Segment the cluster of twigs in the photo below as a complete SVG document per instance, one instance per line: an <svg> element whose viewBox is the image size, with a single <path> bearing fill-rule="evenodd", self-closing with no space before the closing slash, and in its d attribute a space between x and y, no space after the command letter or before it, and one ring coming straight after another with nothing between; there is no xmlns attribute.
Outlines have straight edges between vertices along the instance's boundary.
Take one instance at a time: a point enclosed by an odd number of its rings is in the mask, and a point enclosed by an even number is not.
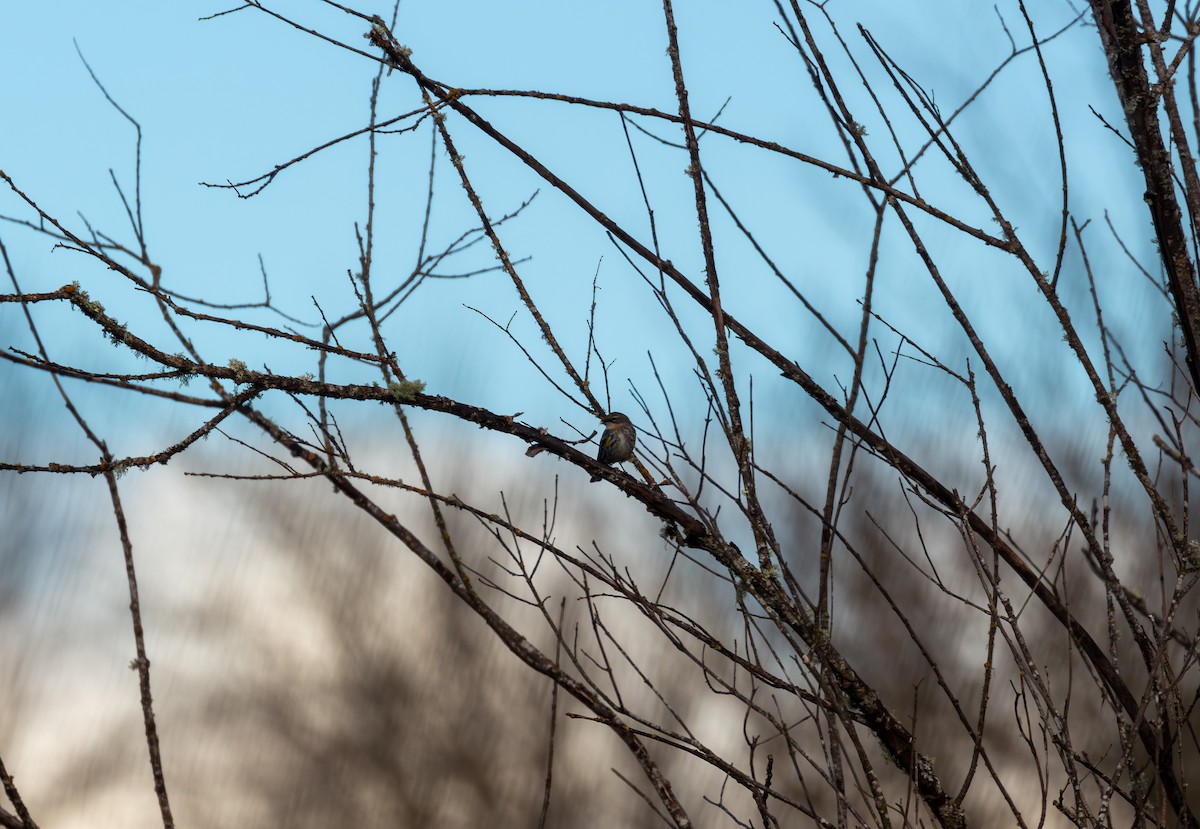
<svg viewBox="0 0 1200 829"><path fill-rule="evenodd" d="M740 826L1042 825L1050 808L1074 826L1198 826L1188 780L1200 752L1190 721L1200 697L1194 589L1200 570L1200 543L1191 537L1189 503L1200 331L1194 224L1200 214L1200 183L1189 148L1200 137L1182 113L1196 102L1193 47L1200 23L1193 5L1170 2L1157 20L1148 5L1098 0L1058 32L1040 35L1021 1L1023 33L1009 55L959 109L946 116L868 30L859 31L875 70L862 65L824 4L777 3L778 26L808 74L846 152L840 164L693 116L673 3L663 0L664 35L677 104L675 111L534 90L463 89L427 76L393 34L396 23L324 0L362 23L368 46L340 42L264 3L254 0L230 11L264 14L376 65L368 124L226 189L251 198L302 161L340 142L364 137L369 146L367 202L348 312L322 321L320 337L306 335L273 303L264 270L264 300L241 307L176 294L144 237L140 188L127 210L135 243L70 228L0 172L30 213L16 221L111 270L154 300L175 342L158 345L118 321L79 283L25 294L1 243L12 290L0 302L20 304L38 350L4 352L5 361L47 374L100 459L92 464L0 462L0 471L104 476L125 555L147 743L164 826L173 825L153 706L133 555L117 479L126 471L168 463L233 417L259 428L280 473L258 479L321 478L434 572L521 662L554 683L541 823L549 821L560 693L619 739L643 770L649 793L627 780L669 826L693 826L694 801L680 757L718 772L732 789L707 800ZM670 327L655 335L684 349L709 410L699 450L665 394L661 408L644 401L636 476L598 464L582 441L482 406L428 393L388 347L386 323L420 287L467 249L488 245L553 357L544 364L503 325L558 397L597 418L611 409L592 377L607 366L593 337L580 367L502 242L503 225L525 209L494 219L455 141L468 130L495 143L594 221L640 274ZM1159 243L1162 297L1179 330L1164 383L1145 381L1106 323L1081 224L1070 208L1066 150L1045 47L1085 17L1095 22L1126 117L1123 129L1146 181L1146 201ZM654 517L677 565L710 580L731 604L729 618L718 620L645 591L610 553L557 543L551 517L540 527L438 488L437 449L421 441L408 418L416 408L517 440L601 477ZM1108 426L1101 490L1080 494L972 317L926 242L927 219L1005 255L1028 279L1053 317ZM702 133L834 173L860 189L873 226L857 330L838 331L773 260L706 169ZM652 202L639 172L650 237L613 219L539 158L480 114L474 101L524 98L619 114L636 170L639 159L627 127L678 131L690 178L703 279L677 267L659 245ZM1059 151L1062 201L1052 267L1031 252L954 133L956 118L1010 63L1037 59ZM974 411L985 483L971 498L929 460L889 439L879 415L896 367L885 365L885 390L872 394L865 369L880 330L956 384ZM739 303L719 267L718 209L855 366L838 395L736 315ZM915 541L880 526L880 534L931 592L983 626L967 680L951 671L958 638L921 629L911 596L889 581L861 540L870 516L851 507L851 491L867 464L891 471L912 511ZM425 125L432 139L425 220L413 270L392 283L375 273L376 137ZM936 685L942 717L935 727L895 713L909 704L839 633L835 562L859 570ZM890 328L873 303L885 224L897 223L974 354L960 369ZM814 500L755 438L749 361L768 366L819 406L834 428L824 483ZM212 413L191 435L149 456L116 457L87 423L67 380L110 386ZM736 756L707 741L602 610L606 599L637 613L695 677L686 694L711 693L736 703L744 718L745 751ZM1001 497L984 399L996 394L1025 454L1056 498L1039 518L1065 527L1048 550L1030 553ZM420 483L392 480L357 464L330 403L368 400L390 407L404 434ZM159 367L147 373L104 373L49 359L36 312L53 303L69 303L103 336ZM316 374L299 376L209 362L184 330L191 324L245 331L315 353ZM1139 555L1152 555L1161 589L1152 600L1122 572L1114 545L1113 498L1122 486L1145 505L1153 535ZM928 155L953 168L1001 231L989 234L926 199L917 188L919 161ZM476 225L433 253L429 222L436 162L443 153L475 215ZM933 518L959 537L953 557L973 581L965 588L942 578L947 554L911 553ZM555 560L583 606L585 644L543 586L539 567ZM387 508L376 493L399 490L423 500L437 530L431 541ZM1093 306L1082 324L1059 289L1076 251ZM282 394L296 401L311 431L300 435L261 409L261 397ZM450 514L477 519L495 543L482 555L460 545ZM398 117L378 116L382 84L411 84L415 103ZM877 110L857 112L827 44L853 68ZM0 809L0 826L36 826L8 773L0 768L13 814ZM925 133L917 150L906 147L883 100L893 100ZM884 123L902 165L892 172L861 124ZM800 545L782 526L790 509L812 518L818 531ZM376 384L339 383L335 360L378 371ZM511 600L535 612L546 647L507 610ZM207 384L198 394L164 388L164 382L192 378ZM243 319L251 308L281 315L279 327ZM1128 416L1133 406L1153 414L1152 437ZM1084 579L1099 600L1077 602L1072 579ZM357 350L341 343L364 326L370 343ZM1045 642L1057 642L1062 668L1047 665ZM698 332L687 321L697 308L711 325ZM1191 102L1176 101L1181 77ZM980 802L1004 813L971 813ZM1100 355L1085 343L1098 332Z"/></svg>

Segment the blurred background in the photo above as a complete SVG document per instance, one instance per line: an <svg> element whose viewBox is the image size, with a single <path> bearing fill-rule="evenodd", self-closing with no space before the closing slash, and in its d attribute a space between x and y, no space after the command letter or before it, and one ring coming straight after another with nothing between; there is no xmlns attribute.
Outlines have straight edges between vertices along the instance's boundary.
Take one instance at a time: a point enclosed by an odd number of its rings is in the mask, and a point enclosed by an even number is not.
<svg viewBox="0 0 1200 829"><path fill-rule="evenodd" d="M164 467L131 472L121 481L138 567L167 776L180 824L532 825L541 807L552 686L506 653L430 572L318 481L256 482L214 477L279 471L244 445L216 433ZM94 231L136 249L127 202L144 229L148 256L173 292L228 305L262 302L266 278L273 308L214 312L319 337L319 323L358 308L351 282L367 212L366 136L343 141L282 172L257 195L210 186L247 181L366 124L375 63L250 9L196 3L60 3L9 7L0 30L1 169L46 212L87 239ZM103 479L0 472L0 686L0 753L42 826L150 826L158 820L145 754L120 546ZM445 154L425 125L377 137L374 280L399 285L428 253L454 250L384 324L390 350L426 391L501 412L573 440L596 430L596 417L555 391L504 330L549 367L553 357L486 240ZM1030 35L1013 4L986 9L950 2L825 4L832 21L891 108L883 120L844 52L827 50L880 160L900 171L893 133L911 156L923 139L855 27L860 23L948 116L1004 67L952 127L993 195L1048 274L1054 269L1063 206L1058 147L1037 55L1026 50ZM706 169L737 222L710 197L726 309L841 398L855 367L829 328L856 342L875 221L858 184L818 168L708 133L700 141ZM707 409L691 360L644 280L599 226L495 143L452 116L447 120L474 186L493 219L521 210L499 233L534 299L573 361L586 361L594 304L593 390L644 430L677 418L683 441L701 445ZM661 10L648 4L405 2L394 31L423 73L460 89L538 89L677 112ZM1107 324L1146 383L1167 382L1171 317L1158 287L1132 264L1156 257L1137 167L1102 119L1123 123L1094 28L1066 1L1033 10L1042 51L1057 94L1073 214L1082 225ZM411 412L415 431L437 463L435 487L535 525L552 509L558 545L603 550L645 588L736 632L733 598L698 565L679 568L651 518L548 454L527 459L524 444L424 411ZM962 374L982 368L895 219L882 226L864 390L885 435L972 499L986 480L971 395L895 332ZM1008 257L915 210L927 247L1084 504L1101 492L1107 421L1032 281ZM702 285L703 265L681 132L651 118L632 119L627 133L616 113L546 101L470 96L467 102L643 242L652 236L632 145L664 256ZM843 166L846 154L772 5L696 3L676 9L693 115ZM848 533L926 632L961 629L961 662L942 665L968 688L983 634L943 605L915 600L932 589L901 562L896 546L924 547L951 586L966 591L975 579L950 528L917 527L893 472L868 466L856 471ZM14 191L0 191L0 235L22 292L49 291L75 280L140 337L175 351L154 300L102 266L35 231L39 217ZM826 416L773 368L735 344L732 358L775 471L814 505L824 501L833 431ZM551 826L651 825L657 820L611 769L642 783L623 746L598 725L560 718ZM47 375L0 362L0 458L15 464L96 462ZM1043 506L1057 499L991 384L979 388L1006 523L1034 558L1048 558L1065 519ZM903 696L928 675L859 571L848 566L839 582L836 630L867 678ZM76 404L117 457L152 454L198 428L212 413L108 388L67 382ZM63 305L34 311L52 359L106 373L154 371ZM190 324L185 331L208 361L296 375L317 370L314 352L226 326ZM332 404L355 458L377 476L417 480L401 431L386 407ZM675 686L713 745L743 745L736 705L682 692L692 680L637 613L611 612ZM1113 496L1120 573L1136 583L1154 563L1148 510L1122 477ZM915 166L920 196L975 228L1001 233L971 191L933 151ZM819 523L778 492L767 497L798 572L814 580ZM1095 356L1101 349L1079 247L1068 244L1059 289ZM277 10L350 46L369 51L365 22L316 1ZM504 578L491 537L473 520L456 515L455 530L482 570ZM410 78L385 76L378 111L387 119L420 107ZM436 536L422 500L394 492L380 497L427 540ZM700 355L711 360L712 323L679 296L675 306ZM18 305L0 305L4 347L29 351L34 344ZM306 418L286 395L264 396L261 409L302 433ZM1148 448L1154 426L1152 407L1135 400L1126 413ZM332 360L331 382L376 382L365 366ZM692 797L720 790L720 776L701 770L685 776ZM820 323L754 250L756 243L829 325ZM571 595L568 576L546 566L545 595ZM346 348L374 350L364 325L338 335ZM261 446L253 426L230 419L228 436ZM421 249L432 158L434 195ZM361 8L390 20L390 4ZM1034 643L1061 658L1063 642Z"/></svg>

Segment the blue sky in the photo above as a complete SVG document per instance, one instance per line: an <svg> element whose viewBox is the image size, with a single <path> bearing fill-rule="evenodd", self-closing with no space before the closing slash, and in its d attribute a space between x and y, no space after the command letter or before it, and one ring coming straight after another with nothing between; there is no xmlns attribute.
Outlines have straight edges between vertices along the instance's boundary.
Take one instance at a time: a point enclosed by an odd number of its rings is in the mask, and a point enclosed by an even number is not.
<svg viewBox="0 0 1200 829"><path fill-rule="evenodd" d="M10 79L0 97L10 127L0 134L0 166L48 211L82 230L80 216L125 242L132 238L108 171L133 193L134 131L97 91L75 51L75 41L114 98L143 124L142 198L151 256L178 292L233 304L261 298L260 254L280 310L315 323L314 297L332 318L355 307L345 272L356 267L354 225L365 220L364 139L343 143L286 172L259 196L245 201L198 183L247 179L365 123L373 64L251 10L200 21L228 5L128 3L102 7L83 2L9 7L0 36L0 72ZM396 32L426 74L460 87L537 88L675 110L661 9L650 3L404 3ZM634 409L625 378L651 393L654 379L645 353L652 349L670 391L698 404L687 353L651 339L664 320L639 279L595 225L502 150L453 117L450 126L489 213L501 216L541 188L532 206L502 234L533 294L575 360L583 361L593 274L601 285L597 334L613 369L614 408ZM782 269L845 334L856 330L871 218L857 184L711 135L702 142L706 167ZM563 415L585 425L588 418L549 391L508 340L467 305L507 322L541 359L547 356L508 279L494 275L426 284L386 331L405 368L433 391L552 425ZM794 51L775 27L772 5L695 3L677 7L693 113L708 118L727 102L721 123L842 164L845 158ZM995 14L959 3L834 3L828 6L852 50L896 115L893 123L910 151L919 138L853 25L861 21L944 109L950 111L1006 56L1009 47ZM1059 170L1040 73L1032 53L1016 61L954 129L1034 254L1050 269L1058 230ZM1134 251L1152 253L1136 171L1120 143L1088 112L1089 105L1120 120L1093 29L1078 26L1046 48L1070 151L1073 208L1082 219L1101 220L1107 208ZM1030 280L1007 259L934 221L918 217L930 248L1019 390L1036 399L1050 389L1086 389L1074 374L1045 376L1061 337ZM648 239L646 216L617 117L546 102L473 99L471 104L640 238ZM758 262L729 221L719 218L717 253L728 309L787 352L831 390L849 379L850 363ZM384 285L412 269L424 199L431 136L425 130L380 138L376 278ZM886 226L876 308L891 322L962 369L965 345L894 219ZM170 346L152 303L94 264L21 229L0 226L25 290L48 289L75 279L135 330ZM633 133L666 254L700 282L702 264L684 155ZM313 371L312 354L217 329L189 328L215 363L233 358L287 372ZM1146 314L1162 315L1151 293L1123 270L1111 241L1093 224L1106 296L1121 298L1111 323L1137 333ZM922 194L990 233L998 229L944 163L931 156L917 168ZM139 366L62 312L46 311L64 355L96 367ZM430 245L453 239L474 221L441 148ZM362 49L365 24L317 1L278 5L298 20ZM843 56L826 48L881 160L894 161L888 134ZM774 370L743 354L734 356L755 376L764 419L804 404L795 390L773 388ZM385 80L380 108L385 117L416 106L413 83L395 74ZM118 396L98 403L94 415L118 430L147 404ZM963 403L919 394L900 404L907 422ZM711 328L680 298L679 307L703 354L711 353ZM47 383L4 364L3 382L29 382L33 401L51 402ZM1077 257L1071 254L1064 283L1081 315L1087 309ZM1055 30L1073 15L1066 3L1037 11L1040 32ZM18 345L25 342L14 308L0 309L0 328ZM1015 6L1000 8L1020 44L1028 41ZM464 258L462 268L492 265L492 253L481 246ZM0 192L0 214L29 217L12 195ZM643 119L642 125L675 142L678 132ZM1150 356L1165 333L1131 347ZM916 381L937 388L940 379L917 367ZM361 329L345 344L370 349ZM255 322L282 323L275 315L253 312ZM363 379L360 371L347 367L339 379ZM390 4L362 7L389 16ZM884 352L896 345L878 328Z"/></svg>

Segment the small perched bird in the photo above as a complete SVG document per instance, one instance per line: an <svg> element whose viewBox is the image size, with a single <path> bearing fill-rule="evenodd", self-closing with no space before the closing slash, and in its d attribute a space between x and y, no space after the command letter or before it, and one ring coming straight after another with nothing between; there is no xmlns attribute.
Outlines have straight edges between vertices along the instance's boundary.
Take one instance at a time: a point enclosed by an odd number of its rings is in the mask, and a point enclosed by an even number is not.
<svg viewBox="0 0 1200 829"><path fill-rule="evenodd" d="M636 430L627 416L618 412L613 412L600 419L606 429L600 439L597 460L605 465L624 462L632 457L636 439ZM591 483L600 480L600 476L592 476Z"/></svg>

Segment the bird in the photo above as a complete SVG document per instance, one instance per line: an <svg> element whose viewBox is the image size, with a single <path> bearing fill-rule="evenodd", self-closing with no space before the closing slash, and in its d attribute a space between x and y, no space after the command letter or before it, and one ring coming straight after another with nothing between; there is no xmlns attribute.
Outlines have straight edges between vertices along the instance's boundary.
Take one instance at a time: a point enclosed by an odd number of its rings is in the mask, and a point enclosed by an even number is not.
<svg viewBox="0 0 1200 829"><path fill-rule="evenodd" d="M627 416L619 412L613 412L601 418L601 423L605 426L605 430L599 441L597 461L607 466L628 460L632 457L636 439L636 430ZM600 476L593 475L590 482L600 481Z"/></svg>

